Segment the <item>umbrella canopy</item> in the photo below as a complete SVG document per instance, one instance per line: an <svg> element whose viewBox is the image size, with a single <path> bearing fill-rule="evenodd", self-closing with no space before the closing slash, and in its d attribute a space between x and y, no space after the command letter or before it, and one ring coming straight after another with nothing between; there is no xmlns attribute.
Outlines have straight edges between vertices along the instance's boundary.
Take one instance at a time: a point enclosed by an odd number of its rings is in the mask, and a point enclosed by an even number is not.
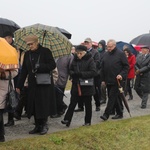
<svg viewBox="0 0 150 150"><path fill-rule="evenodd" d="M37 36L39 40L39 42L43 47L47 47L48 48L52 51L54 59L55 58L56 58L66 55L70 54L72 45L70 41L58 30L54 27L49 26L40 24L36 24L22 28L18 30L14 33L15 42L14 44L20 49L25 50L29 50L29 48L24 40L27 35L32 35L32 34Z"/></svg>
<svg viewBox="0 0 150 150"><path fill-rule="evenodd" d="M129 46L128 47L135 56L138 54L138 53L134 47L130 44L122 41L120 41L116 43L116 45L118 49L123 50L123 46L125 45Z"/></svg>
<svg viewBox="0 0 150 150"><path fill-rule="evenodd" d="M146 33L148 34L143 34L136 37L130 41L130 44L141 45L148 45L150 48L150 33Z"/></svg>
<svg viewBox="0 0 150 150"><path fill-rule="evenodd" d="M18 59L18 55L16 49L9 44L4 38L0 38L0 68L5 70L10 69L14 69L19 68Z"/></svg>
<svg viewBox="0 0 150 150"><path fill-rule="evenodd" d="M98 47L98 43L94 41L92 41L92 46L96 48ZM80 43L83 45L84 45L84 42Z"/></svg>
<svg viewBox="0 0 150 150"><path fill-rule="evenodd" d="M0 18L0 37L3 37L3 34L7 31L14 33L14 32L20 28L20 26L16 24L16 23L11 20L6 19L4 18Z"/></svg>
<svg viewBox="0 0 150 150"><path fill-rule="evenodd" d="M141 50L141 48L145 45L134 45L133 43L133 46L136 50L140 52Z"/></svg>
<svg viewBox="0 0 150 150"><path fill-rule="evenodd" d="M56 27L59 31L69 39L71 39L72 34L67 31L66 30L62 28Z"/></svg>
<svg viewBox="0 0 150 150"><path fill-rule="evenodd" d="M129 106L124 94L123 88L120 84L120 82L121 81L117 80L118 84L118 87L120 92L120 96L124 104L124 105L126 108L131 118L131 116Z"/></svg>

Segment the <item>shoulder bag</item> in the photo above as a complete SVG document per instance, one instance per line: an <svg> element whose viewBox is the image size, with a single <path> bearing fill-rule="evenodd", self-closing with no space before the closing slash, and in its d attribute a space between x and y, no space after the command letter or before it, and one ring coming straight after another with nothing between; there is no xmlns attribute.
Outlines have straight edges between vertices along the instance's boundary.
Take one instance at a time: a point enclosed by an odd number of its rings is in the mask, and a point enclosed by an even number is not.
<svg viewBox="0 0 150 150"><path fill-rule="evenodd" d="M85 79L79 78L79 82L81 86L93 86L94 84L94 79L92 78Z"/></svg>
<svg viewBox="0 0 150 150"><path fill-rule="evenodd" d="M94 79L92 78L82 79L84 78L79 78L79 82L80 86L93 86L94 84ZM79 73L80 72L79 65L77 63L77 67Z"/></svg>
<svg viewBox="0 0 150 150"><path fill-rule="evenodd" d="M30 60L32 68L32 72L35 73L36 83L39 85L50 85L51 83L51 73L37 73L37 70L39 65L40 55L39 56L36 64L34 68L31 60L31 54L30 56Z"/></svg>

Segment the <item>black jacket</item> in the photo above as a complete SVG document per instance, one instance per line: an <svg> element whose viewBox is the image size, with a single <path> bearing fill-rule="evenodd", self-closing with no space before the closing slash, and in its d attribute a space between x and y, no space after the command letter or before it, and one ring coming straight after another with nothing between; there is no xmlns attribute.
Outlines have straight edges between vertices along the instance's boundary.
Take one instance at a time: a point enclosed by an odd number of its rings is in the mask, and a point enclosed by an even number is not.
<svg viewBox="0 0 150 150"><path fill-rule="evenodd" d="M78 93L77 85L79 82L79 78L81 78L85 79L95 77L96 73L96 64L95 64L91 54L90 53L86 53L85 56L83 56L81 60L75 55L74 58L73 62L72 62L70 70L70 74L72 78L72 84L71 93L72 95L76 95L77 97ZM82 96L88 96L93 95L95 94L95 90L94 86L83 86L85 87L81 87Z"/></svg>
<svg viewBox="0 0 150 150"><path fill-rule="evenodd" d="M117 80L116 79L117 75L119 75L120 74L123 78L123 80L126 80L128 72L129 66L127 58L124 53L124 52L121 51L116 48L110 52L106 52L103 58L102 65L101 76L102 74L102 81L105 81L107 85L108 84L112 85L117 84Z"/></svg>

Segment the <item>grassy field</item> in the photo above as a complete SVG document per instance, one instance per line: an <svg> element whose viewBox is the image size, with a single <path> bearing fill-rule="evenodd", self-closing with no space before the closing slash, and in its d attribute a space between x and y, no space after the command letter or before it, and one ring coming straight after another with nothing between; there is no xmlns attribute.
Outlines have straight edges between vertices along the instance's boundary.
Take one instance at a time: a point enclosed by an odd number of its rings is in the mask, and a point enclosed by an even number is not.
<svg viewBox="0 0 150 150"><path fill-rule="evenodd" d="M0 150L149 150L150 148L150 115L147 116L139 117L116 121L111 120L87 127L79 127L79 128L66 131L59 132L42 136L38 136L33 138L23 139L5 142L0 144Z"/></svg>

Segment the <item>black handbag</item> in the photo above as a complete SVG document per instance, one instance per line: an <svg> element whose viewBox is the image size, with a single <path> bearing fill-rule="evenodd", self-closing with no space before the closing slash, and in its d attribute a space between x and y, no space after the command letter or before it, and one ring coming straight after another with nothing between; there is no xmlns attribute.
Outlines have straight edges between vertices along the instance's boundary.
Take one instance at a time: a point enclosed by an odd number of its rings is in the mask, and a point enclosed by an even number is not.
<svg viewBox="0 0 150 150"><path fill-rule="evenodd" d="M85 79L79 78L80 87L81 86L93 86L94 84L94 79L92 78Z"/></svg>
<svg viewBox="0 0 150 150"><path fill-rule="evenodd" d="M32 68L32 72L35 73L36 84L41 85L50 85L51 83L51 72L49 73L37 73L37 70L39 66L40 54L37 61L35 65L35 66L34 68L31 60L31 54L30 56L30 60Z"/></svg>
<svg viewBox="0 0 150 150"><path fill-rule="evenodd" d="M48 85L51 84L51 77L50 73L36 73L35 77L36 79L36 83L41 85L46 84Z"/></svg>
<svg viewBox="0 0 150 150"><path fill-rule="evenodd" d="M79 82L80 86L93 86L94 84L94 79L92 78L82 79L84 78L79 78ZM78 72L80 72L79 65L77 63L77 68Z"/></svg>
<svg viewBox="0 0 150 150"><path fill-rule="evenodd" d="M13 87L12 81L11 78L12 80L11 73L9 70L9 77L8 88L8 92L6 96L6 103L5 110L7 111L11 111L15 110L16 106L17 107L19 99L19 97L17 93Z"/></svg>

